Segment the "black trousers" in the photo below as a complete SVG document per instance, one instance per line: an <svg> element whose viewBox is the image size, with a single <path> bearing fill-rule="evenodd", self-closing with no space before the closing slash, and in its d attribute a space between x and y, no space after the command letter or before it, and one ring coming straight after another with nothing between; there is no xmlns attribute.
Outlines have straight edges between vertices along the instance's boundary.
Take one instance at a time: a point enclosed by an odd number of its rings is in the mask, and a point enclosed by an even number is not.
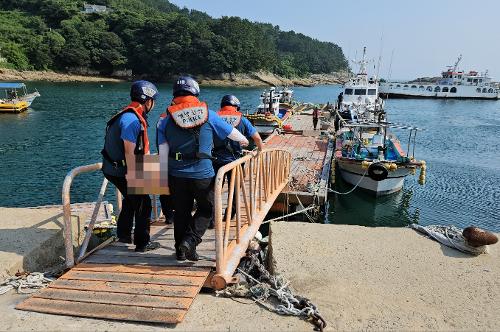
<svg viewBox="0 0 500 332"><path fill-rule="evenodd" d="M214 178L198 179L183 178L171 176L169 178L169 186L171 194L171 202L173 202L173 209L175 210L174 221L174 229L175 247L177 248L184 239L191 244L196 246L202 242L202 238L208 227L213 217L214 185ZM194 200L196 200L197 205L196 214L192 215Z"/></svg>
<svg viewBox="0 0 500 332"><path fill-rule="evenodd" d="M313 118L313 125L315 131L318 123L318 118Z"/></svg>
<svg viewBox="0 0 500 332"><path fill-rule="evenodd" d="M116 186L123 196L122 207L117 223L117 236L120 238L127 238L131 237L134 219L135 216L134 244L138 247L144 247L150 240L150 224L152 208L151 201L149 195L127 195L127 182L125 177L117 177L105 174L104 175L107 179Z"/></svg>
<svg viewBox="0 0 500 332"><path fill-rule="evenodd" d="M172 217L174 214L173 207L173 203L170 195L160 195L160 201L161 207L163 214L167 219Z"/></svg>

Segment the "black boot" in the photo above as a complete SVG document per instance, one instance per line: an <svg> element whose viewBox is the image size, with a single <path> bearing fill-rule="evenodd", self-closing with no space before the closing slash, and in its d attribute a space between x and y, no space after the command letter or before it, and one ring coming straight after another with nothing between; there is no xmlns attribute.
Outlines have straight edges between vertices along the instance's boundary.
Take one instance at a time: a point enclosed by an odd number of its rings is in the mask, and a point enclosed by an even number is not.
<svg viewBox="0 0 500 332"><path fill-rule="evenodd" d="M190 243L189 241L183 240L181 244L179 246L179 251L181 255L184 254L186 259L190 260L191 261L197 261L199 260L199 256L197 252L196 251L196 246Z"/></svg>
<svg viewBox="0 0 500 332"><path fill-rule="evenodd" d="M182 251L178 248L176 248L176 259L179 261L185 261L186 259L185 251Z"/></svg>

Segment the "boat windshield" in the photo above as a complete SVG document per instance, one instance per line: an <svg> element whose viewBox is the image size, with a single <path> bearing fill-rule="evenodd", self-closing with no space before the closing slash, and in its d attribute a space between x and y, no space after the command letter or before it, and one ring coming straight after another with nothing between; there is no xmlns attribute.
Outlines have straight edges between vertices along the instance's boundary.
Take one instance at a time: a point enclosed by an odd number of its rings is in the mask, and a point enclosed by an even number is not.
<svg viewBox="0 0 500 332"><path fill-rule="evenodd" d="M376 95L376 89L368 89L368 95Z"/></svg>
<svg viewBox="0 0 500 332"><path fill-rule="evenodd" d="M355 89L355 95L366 95L366 89Z"/></svg>
<svg viewBox="0 0 500 332"><path fill-rule="evenodd" d="M353 93L353 89L347 88L346 90L345 88L345 93L343 94L348 95L352 95Z"/></svg>

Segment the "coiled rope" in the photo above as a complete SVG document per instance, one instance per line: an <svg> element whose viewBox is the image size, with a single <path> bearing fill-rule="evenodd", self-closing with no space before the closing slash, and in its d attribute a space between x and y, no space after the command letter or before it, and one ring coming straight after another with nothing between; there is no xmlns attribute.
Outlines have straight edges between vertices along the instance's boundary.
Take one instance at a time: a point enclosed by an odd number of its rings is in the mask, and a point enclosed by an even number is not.
<svg viewBox="0 0 500 332"><path fill-rule="evenodd" d="M0 286L0 295L3 295L15 288L18 294L30 294L35 292L43 288L47 287L48 284L54 280L46 277L44 273L36 272L31 273L27 274L24 273L17 276L10 277L5 280Z"/></svg>

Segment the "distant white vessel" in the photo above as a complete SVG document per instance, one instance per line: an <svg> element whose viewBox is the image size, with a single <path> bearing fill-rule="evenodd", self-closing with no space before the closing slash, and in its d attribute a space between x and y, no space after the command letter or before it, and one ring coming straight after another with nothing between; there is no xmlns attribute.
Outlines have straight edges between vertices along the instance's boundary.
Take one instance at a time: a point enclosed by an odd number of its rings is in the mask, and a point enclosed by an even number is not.
<svg viewBox="0 0 500 332"><path fill-rule="evenodd" d="M488 71L481 73L474 71L465 72L458 69L458 66L462 58L461 54L453 66L447 66L446 70L442 72L442 78L437 82L386 82L380 83L379 92L381 96L399 98L446 98L469 99L489 99L494 100L499 98L499 90L488 75Z"/></svg>

